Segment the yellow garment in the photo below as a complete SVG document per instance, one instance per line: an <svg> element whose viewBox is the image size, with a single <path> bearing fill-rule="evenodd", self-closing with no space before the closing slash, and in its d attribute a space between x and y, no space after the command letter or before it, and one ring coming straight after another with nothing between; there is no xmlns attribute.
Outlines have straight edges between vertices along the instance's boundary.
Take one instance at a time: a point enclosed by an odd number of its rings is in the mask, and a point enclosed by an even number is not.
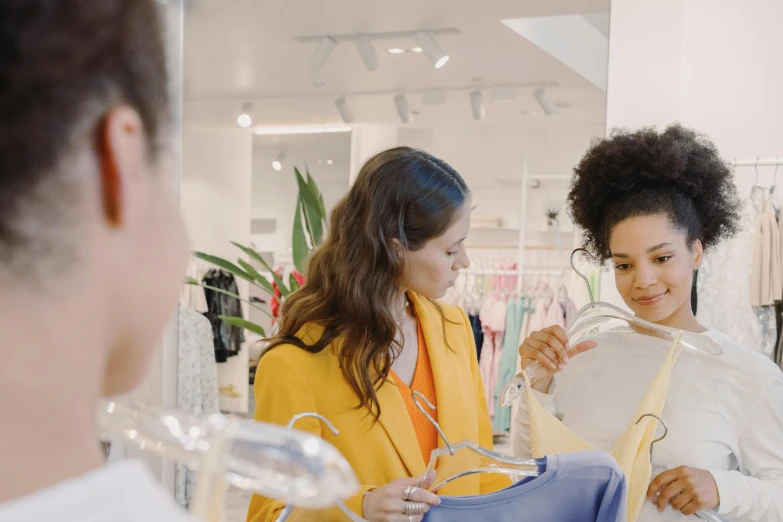
<svg viewBox="0 0 783 522"><path fill-rule="evenodd" d="M627 518L628 522L635 522L643 507L651 478L650 447L659 423L654 417L646 417L636 424L643 415L648 414L661 415L669 387L673 367L682 349L680 343L682 331L675 339L665 361L640 404L635 415L610 452L626 475L628 487L628 504ZM532 452L533 458L541 458L547 455L570 453L595 449L592 445L583 440L543 407L534 396L529 378L526 372L522 372L527 384L527 394Z"/></svg>
<svg viewBox="0 0 783 522"><path fill-rule="evenodd" d="M263 356L258 366L254 389L256 400L255 420L284 425L297 413L316 412L330 420L340 432L335 435L314 418L304 418L296 424L296 428L316 434L334 445L348 460L361 484L360 491L345 504L360 516L364 493L397 479L422 475L427 465L421 452L414 428L399 389L390 378L376 390L382 413L376 424L366 407L357 409L358 399L342 374L336 354L340 347L339 340L319 353L313 354L292 345L281 345ZM409 292L425 340L435 384L438 422L451 443L469 439L489 449L493 446L491 426L479 371L473 334L465 313L457 307L441 304L446 321L431 301ZM464 478L442 487L438 494L461 496L492 492L507 484L507 477L483 474ZM254 494L249 509L247 522L273 522L283 506L280 502ZM331 520L346 522L346 515L334 509L314 513L294 511L289 521L299 520L316 521ZM309 324L297 335L309 345L321 337L323 328ZM452 458L472 458L471 452L465 451ZM444 342L444 326L449 345Z"/></svg>

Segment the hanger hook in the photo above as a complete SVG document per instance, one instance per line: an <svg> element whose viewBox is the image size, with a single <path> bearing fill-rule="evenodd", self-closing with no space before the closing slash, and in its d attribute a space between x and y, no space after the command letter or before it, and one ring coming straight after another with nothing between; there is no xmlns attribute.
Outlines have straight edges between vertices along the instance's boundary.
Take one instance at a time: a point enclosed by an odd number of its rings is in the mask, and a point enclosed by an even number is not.
<svg viewBox="0 0 783 522"><path fill-rule="evenodd" d="M433 418L423 407L419 401L419 399L425 402L431 410L435 410L436 408L421 392L414 390L412 393L412 399L415 405L421 412L435 427L445 444L449 450L450 454L454 455L455 451L443 432L439 424Z"/></svg>
<svg viewBox="0 0 783 522"><path fill-rule="evenodd" d="M776 187L778 169L780 165L780 161L779 156L778 157L777 155L776 160L775 168L773 176L773 188Z"/></svg>
<svg viewBox="0 0 783 522"><path fill-rule="evenodd" d="M636 423L637 425L646 417L652 417L658 420L660 424L664 427L664 434L659 438L652 441L650 447L650 458L652 461L653 448L655 444L662 441L667 437L668 433L668 428L665 422L658 416L654 414L650 413L646 413L639 418Z"/></svg>
<svg viewBox="0 0 783 522"><path fill-rule="evenodd" d="M295 415L291 418L286 427L289 429L293 429L295 423L300 420L304 418L315 418L323 422L330 430L335 435L339 435L339 431L328 419L321 415L317 413L309 412L303 412Z"/></svg>
<svg viewBox="0 0 783 522"><path fill-rule="evenodd" d="M754 184L758 185L759 175L758 167L761 157L759 156L754 166L756 177L756 183Z"/></svg>
<svg viewBox="0 0 783 522"><path fill-rule="evenodd" d="M596 262L598 261L587 249L583 248L578 248L573 250L570 257L570 264L575 273L582 279L583 279L587 287L588 293L589 294L591 307L595 307L595 303L592 289L588 280L586 276L577 269L574 262L574 258L577 252L582 252Z"/></svg>

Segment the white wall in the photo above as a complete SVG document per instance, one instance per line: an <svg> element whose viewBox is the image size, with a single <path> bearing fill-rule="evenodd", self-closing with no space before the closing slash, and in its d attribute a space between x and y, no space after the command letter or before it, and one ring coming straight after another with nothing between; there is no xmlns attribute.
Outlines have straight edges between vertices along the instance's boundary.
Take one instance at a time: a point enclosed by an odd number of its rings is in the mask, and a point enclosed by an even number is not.
<svg viewBox="0 0 783 522"><path fill-rule="evenodd" d="M285 164L281 172L275 171L270 164L279 152L275 149L256 147L253 149L252 166L252 219L263 218L277 220L276 231L272 234L255 235L251 237L258 250L275 252L277 262L291 262L292 233L298 188L293 169L296 165L304 175L304 165L307 164L311 173L323 195L327 213L346 194L349 186L350 156L332 155L333 165L317 164L318 157L325 155L318 150L288 150ZM345 134L343 138L349 142L351 135Z"/></svg>
<svg viewBox="0 0 783 522"><path fill-rule="evenodd" d="M780 93L783 85L783 33L778 26L783 14L783 2L764 0L660 0L656 2L643 2L636 0L613 0L611 7L610 57L607 108L607 127L620 126L634 128L646 125L664 125L677 121L708 134L726 159L783 155L783 97ZM755 177L754 169L740 169L736 178L742 194L748 194ZM618 301L612 277L607 276L602 285L602 299L613 293ZM773 169L760 169L762 183L771 184Z"/></svg>
<svg viewBox="0 0 783 522"><path fill-rule="evenodd" d="M229 241L234 241L244 244L250 241L251 143L252 136L248 131L211 130L191 129L185 128L183 135L183 169L181 185L181 208L190 236L192 249L232 259L236 258L239 252Z"/></svg>

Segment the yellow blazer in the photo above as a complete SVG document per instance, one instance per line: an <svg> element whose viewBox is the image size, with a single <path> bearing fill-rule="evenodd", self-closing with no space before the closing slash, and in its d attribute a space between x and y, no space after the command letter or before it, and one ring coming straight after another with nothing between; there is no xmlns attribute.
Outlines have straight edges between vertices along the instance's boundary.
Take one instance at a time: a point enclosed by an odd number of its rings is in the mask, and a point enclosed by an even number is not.
<svg viewBox="0 0 783 522"><path fill-rule="evenodd" d="M335 352L338 340L318 354L312 354L292 345L278 346L263 357L257 369L254 391L256 400L255 420L285 425L293 415L304 412L317 412L331 421L340 432L335 436L316 419L306 418L296 423L296 428L319 435L339 449L354 469L361 485L360 491L345 504L360 516L363 496L366 492L397 479L422 475L426 468L409 415L399 390L389 379L376 390L382 413L375 425L366 408L356 409L359 400L342 375ZM442 304L446 322L431 302L410 292L409 297L419 318L429 353L436 389L438 421L451 444L469 439L491 449L493 445L492 430L479 370L473 333L465 313L458 307ZM492 475L472 475L448 484L439 490L438 494L458 496L471 495L497 490L505 484ZM283 507L279 502L254 494L249 509L248 522L273 522ZM321 337L322 327L307 326L297 335L309 344ZM310 512L303 520L346 520L346 516L333 509L316 517ZM444 324L450 348L446 346L443 333Z"/></svg>

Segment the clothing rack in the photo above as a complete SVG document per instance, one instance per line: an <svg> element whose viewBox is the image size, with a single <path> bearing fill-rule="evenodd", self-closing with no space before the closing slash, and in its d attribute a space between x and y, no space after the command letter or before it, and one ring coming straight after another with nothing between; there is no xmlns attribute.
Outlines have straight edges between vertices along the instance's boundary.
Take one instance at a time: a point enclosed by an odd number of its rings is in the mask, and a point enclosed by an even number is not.
<svg viewBox="0 0 783 522"><path fill-rule="evenodd" d="M538 275L539 276L560 276L564 275L562 270L554 269L540 269L530 268L528 269L517 270L499 269L469 269L461 272L466 275L490 275L513 276Z"/></svg>
<svg viewBox="0 0 783 522"><path fill-rule="evenodd" d="M779 156L777 157L758 157L754 159L735 159L730 162L731 165L737 167L748 167L771 166L779 166L783 165L783 158Z"/></svg>

